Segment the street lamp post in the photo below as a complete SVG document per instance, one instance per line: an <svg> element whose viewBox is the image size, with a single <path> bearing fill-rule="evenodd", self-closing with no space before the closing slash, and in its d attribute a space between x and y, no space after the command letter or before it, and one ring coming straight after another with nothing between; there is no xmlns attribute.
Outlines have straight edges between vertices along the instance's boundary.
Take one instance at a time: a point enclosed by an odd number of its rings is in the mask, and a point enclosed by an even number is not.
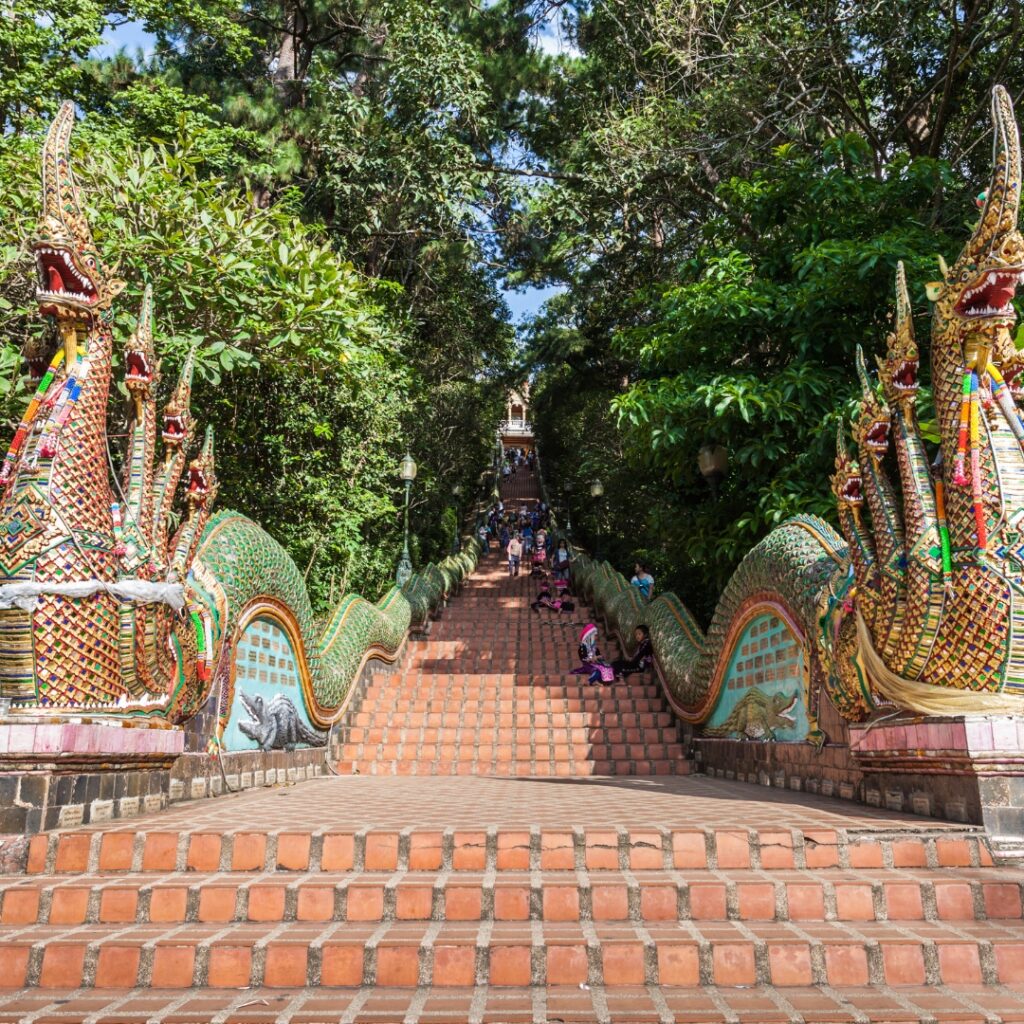
<svg viewBox="0 0 1024 1024"><path fill-rule="evenodd" d="M599 504L600 500L603 496L604 490L603 484L599 479L595 479L590 486L590 492L592 497L595 501L595 507ZM597 529L597 533L594 557L596 562L600 560L601 541L602 537L600 510L596 509Z"/></svg>
<svg viewBox="0 0 1024 1024"><path fill-rule="evenodd" d="M452 550L453 554L460 554L462 545L461 540L461 531L460 498L463 490L461 485L457 483L452 487L452 493L455 499L456 513L455 532Z"/></svg>
<svg viewBox="0 0 1024 1024"><path fill-rule="evenodd" d="M399 587L403 587L411 577L413 572L409 549L409 511L411 487L417 473L417 465L408 452L403 458L399 466L399 477L405 482L404 535L403 552L396 571L395 581Z"/></svg>

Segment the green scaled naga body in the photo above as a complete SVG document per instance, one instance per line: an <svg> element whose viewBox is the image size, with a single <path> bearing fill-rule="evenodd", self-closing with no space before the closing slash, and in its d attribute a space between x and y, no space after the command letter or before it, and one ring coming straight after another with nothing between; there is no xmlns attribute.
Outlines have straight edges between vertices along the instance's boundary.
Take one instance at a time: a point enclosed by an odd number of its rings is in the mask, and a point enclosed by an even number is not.
<svg viewBox="0 0 1024 1024"><path fill-rule="evenodd" d="M175 728L192 720L203 723L193 743L244 749L323 743L365 658L394 659L412 625L421 624L476 563L475 541L460 555L428 569L374 604L349 594L318 631L302 576L288 554L260 526L238 513L212 510L217 491L212 431L196 449L190 403L194 353L189 355L161 415L158 411L159 364L154 343L154 304L147 288L136 329L125 346L123 367L133 412L121 479L112 476L107 420L113 365L112 303L123 285L110 279L94 243L71 169L69 147L75 112L65 103L46 136L43 148L43 212L32 244L38 272L38 311L56 325L59 341L0 468L0 697L9 698L13 712L79 715L83 709L110 722L143 715ZM184 489L184 508L176 529L175 498Z"/></svg>
<svg viewBox="0 0 1024 1024"><path fill-rule="evenodd" d="M824 701L846 721L863 720L879 706L905 708L925 714L1024 713L1024 424L1013 390L1024 363L1011 341L1014 290L1024 277L1024 242L1017 228L1021 175L1018 131L1008 93L997 86L992 99L995 139L991 183L982 200L981 219L957 261L927 293L934 303L931 350L933 396L941 441L933 458L927 450L916 416L918 356L903 265L896 274L896 326L878 363L881 391L873 384L860 351L856 356L863 397L853 427L854 453L840 430L833 487L842 535L817 517L795 517L772 532L745 557L722 595L706 635L674 594L647 603L612 567L578 556L578 577L614 631L626 639L640 622L650 625L660 674L677 713L712 735L738 735L748 707L782 706L797 684L802 698L771 732L772 738L821 744ZM890 479L888 453L894 452L897 477Z"/></svg>

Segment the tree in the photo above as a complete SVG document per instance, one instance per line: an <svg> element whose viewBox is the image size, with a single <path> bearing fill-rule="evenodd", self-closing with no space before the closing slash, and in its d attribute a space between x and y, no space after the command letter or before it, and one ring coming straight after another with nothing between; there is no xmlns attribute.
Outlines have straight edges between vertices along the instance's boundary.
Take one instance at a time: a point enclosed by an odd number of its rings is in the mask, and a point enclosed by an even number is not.
<svg viewBox="0 0 1024 1024"><path fill-rule="evenodd" d="M530 138L544 170L523 211L514 257L520 278L562 282L566 290L532 326L529 357L541 371L535 394L541 436L550 473L572 474L571 459L606 452L603 549L624 567L640 552L705 615L739 559L771 527L795 511L833 515L828 485L836 424L854 396L853 348L879 351L886 330L895 261L907 261L920 313L927 311L922 284L936 275L935 253L952 256L971 212L972 187L961 179L987 160L987 92L994 75L1021 82L1020 16L1014 5L726 3L608 1L564 7L580 56L565 59L544 118L534 121ZM697 471L697 452L709 441L728 445L733 472L716 503ZM598 524L586 500L575 519L591 542ZM563 434L578 438L578 450L564 452ZM595 415L605 401L614 415Z"/></svg>

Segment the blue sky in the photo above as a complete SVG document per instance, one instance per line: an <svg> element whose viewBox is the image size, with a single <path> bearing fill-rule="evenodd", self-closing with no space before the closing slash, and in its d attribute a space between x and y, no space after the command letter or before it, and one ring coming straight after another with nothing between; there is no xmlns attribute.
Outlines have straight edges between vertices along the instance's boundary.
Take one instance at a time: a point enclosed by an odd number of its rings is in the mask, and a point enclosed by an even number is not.
<svg viewBox="0 0 1024 1024"><path fill-rule="evenodd" d="M134 57L141 49L143 56L150 56L156 39L137 22L130 22L107 30L104 37L104 42L93 51L96 56L110 56L123 49ZM536 314L546 299L562 290L558 287L543 286L514 291L506 289L503 294L512 313L513 323L518 324ZM562 33L553 24L541 26L536 43L547 52L567 52L569 48Z"/></svg>

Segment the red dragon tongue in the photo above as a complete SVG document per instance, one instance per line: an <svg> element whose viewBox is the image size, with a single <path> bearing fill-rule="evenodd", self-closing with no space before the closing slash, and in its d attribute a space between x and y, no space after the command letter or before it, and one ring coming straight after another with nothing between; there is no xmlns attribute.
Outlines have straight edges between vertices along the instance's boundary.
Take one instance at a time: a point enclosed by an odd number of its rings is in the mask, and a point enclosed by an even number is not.
<svg viewBox="0 0 1024 1024"><path fill-rule="evenodd" d="M988 292L990 304L993 308L1000 309L1009 305L1013 298L1016 288L1016 280L1011 278L1008 282L995 284Z"/></svg>
<svg viewBox="0 0 1024 1024"><path fill-rule="evenodd" d="M57 268L51 265L47 268L49 277L50 288L52 292L58 293L63 290L63 280Z"/></svg>

